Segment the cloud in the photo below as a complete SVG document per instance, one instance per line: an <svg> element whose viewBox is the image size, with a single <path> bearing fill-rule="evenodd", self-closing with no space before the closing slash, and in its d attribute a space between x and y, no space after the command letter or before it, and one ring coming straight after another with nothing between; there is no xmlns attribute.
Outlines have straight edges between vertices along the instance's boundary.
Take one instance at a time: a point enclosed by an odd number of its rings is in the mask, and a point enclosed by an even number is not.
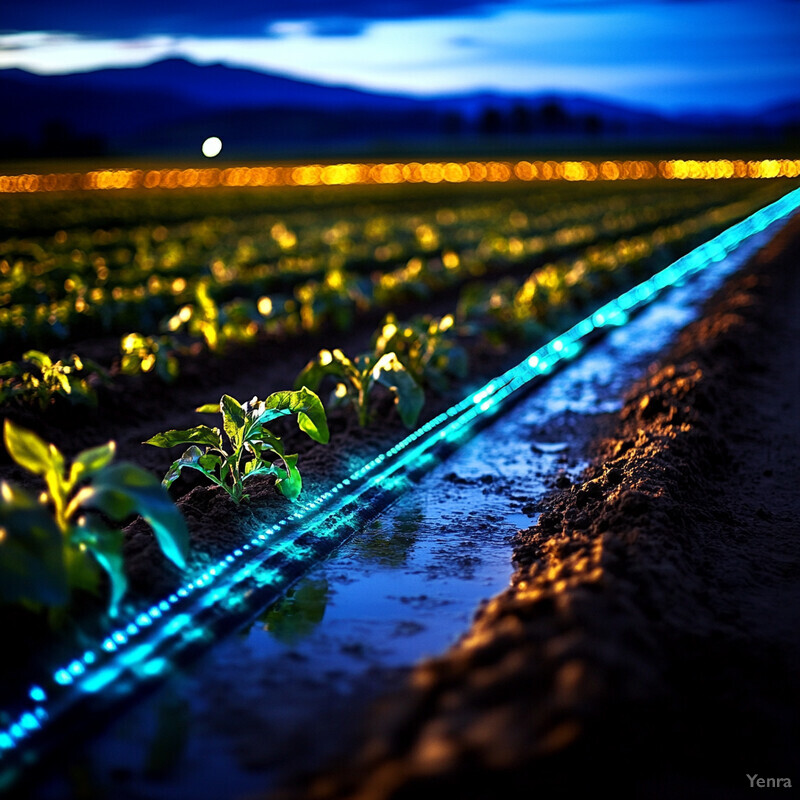
<svg viewBox="0 0 800 800"><path fill-rule="evenodd" d="M261 0L138 0L134 2L110 3L106 0L35 0L35 2L7 2L3 11L0 33L43 31L120 39L161 35L180 36L275 36L274 27L285 23L308 23L314 36L356 36L373 22L460 17L487 17L514 10L580 14L616 10L675 5L702 5L714 0L388 0L382 3L368 0L295 0L291 4L265 3ZM762 0L757 6L753 0L737 0L756 9L767 5L796 7L799 0Z"/></svg>
<svg viewBox="0 0 800 800"><path fill-rule="evenodd" d="M0 32L47 31L106 37L125 38L158 35L196 36L269 35L274 25L289 22L310 22L315 36L358 35L371 21L422 19L457 15L467 16L491 13L487 0L392 0L382 4L370 0L296 0L290 6L256 0L138 0L134 3L109 3L105 0L81 0L71 3L60 0L36 0L36 2L11 2L4 9ZM510 0L491 0L491 7L507 6Z"/></svg>

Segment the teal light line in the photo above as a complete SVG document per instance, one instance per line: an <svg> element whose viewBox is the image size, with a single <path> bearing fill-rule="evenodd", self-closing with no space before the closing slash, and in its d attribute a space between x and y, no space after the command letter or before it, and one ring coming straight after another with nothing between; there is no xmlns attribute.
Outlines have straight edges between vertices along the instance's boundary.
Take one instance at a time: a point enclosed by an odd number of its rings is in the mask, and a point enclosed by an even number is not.
<svg viewBox="0 0 800 800"><path fill-rule="evenodd" d="M83 696L111 690L122 678L137 680L163 673L168 665L162 652L168 646L175 649L212 635L204 620L210 615L233 607L237 601L230 589L244 583L277 588L289 581L288 571L316 554L311 542L338 538L336 517L353 511L370 491L397 480L409 465L416 464L443 441L455 442L478 418L496 413L507 398L533 380L549 373L558 362L574 358L581 351L585 339L601 328L626 324L631 311L650 303L665 288L673 286L726 257L744 241L787 217L800 207L800 188L739 222L643 282L620 295L530 354L526 359L409 434L405 438L311 500L294 506L292 513L258 533L159 602L132 614L93 648L82 653L24 692L17 710L3 712L0 719L10 720L0 731L0 770L11 768L10 757L33 743L44 728Z"/></svg>

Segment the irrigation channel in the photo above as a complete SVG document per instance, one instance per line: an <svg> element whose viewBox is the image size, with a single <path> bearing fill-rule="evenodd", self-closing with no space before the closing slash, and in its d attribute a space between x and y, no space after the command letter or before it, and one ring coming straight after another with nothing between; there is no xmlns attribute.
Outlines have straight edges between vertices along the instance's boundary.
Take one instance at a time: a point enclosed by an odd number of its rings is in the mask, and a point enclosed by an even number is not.
<svg viewBox="0 0 800 800"><path fill-rule="evenodd" d="M535 522L536 507L525 504L537 488L543 496L558 473L578 474L585 462L587 420L618 409L628 386L729 274L766 242L800 203L799 189L728 230L602 308L387 451L229 555L226 560L116 630L93 650L55 671L51 681L34 684L28 692L29 707L0 736L0 768L26 797L203 798L236 797L271 787L294 772L336 755L346 744L360 707L390 687L419 659L439 653L465 631L478 605L506 587L512 571L510 542L516 531Z"/></svg>

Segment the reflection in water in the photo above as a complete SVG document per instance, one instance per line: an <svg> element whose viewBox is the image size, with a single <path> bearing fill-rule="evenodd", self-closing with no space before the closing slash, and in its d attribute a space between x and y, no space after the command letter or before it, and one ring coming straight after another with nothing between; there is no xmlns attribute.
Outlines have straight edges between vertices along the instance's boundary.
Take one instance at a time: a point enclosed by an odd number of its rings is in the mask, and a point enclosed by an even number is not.
<svg viewBox="0 0 800 800"><path fill-rule="evenodd" d="M407 562L408 556L417 541L420 524L425 516L418 507L404 510L393 518L391 527L386 527L382 518L375 519L368 527L369 535L357 537L352 543L360 558L366 562L374 562L384 567L403 567Z"/></svg>
<svg viewBox="0 0 800 800"><path fill-rule="evenodd" d="M310 577L302 580L288 591L280 601L266 610L257 620L275 639L284 644L291 646L310 635L323 620L330 593L328 581L325 577L318 578Z"/></svg>

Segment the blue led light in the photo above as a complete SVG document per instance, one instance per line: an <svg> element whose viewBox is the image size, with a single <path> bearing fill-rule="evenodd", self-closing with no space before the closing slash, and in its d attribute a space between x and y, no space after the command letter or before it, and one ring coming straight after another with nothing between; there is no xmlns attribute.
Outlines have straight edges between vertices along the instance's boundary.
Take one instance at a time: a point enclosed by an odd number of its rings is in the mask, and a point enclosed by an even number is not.
<svg viewBox="0 0 800 800"><path fill-rule="evenodd" d="M39 685L35 685L30 688L29 692L29 696L31 700L37 703L41 703L47 701L47 695L45 691Z"/></svg>
<svg viewBox="0 0 800 800"><path fill-rule="evenodd" d="M25 712L20 719L20 723L23 728L27 730L34 730L40 727L40 722L34 714L30 712Z"/></svg>
<svg viewBox="0 0 800 800"><path fill-rule="evenodd" d="M73 683L73 678L70 674L66 669L60 669L54 674L54 679L58 684L63 685L67 685Z"/></svg>

